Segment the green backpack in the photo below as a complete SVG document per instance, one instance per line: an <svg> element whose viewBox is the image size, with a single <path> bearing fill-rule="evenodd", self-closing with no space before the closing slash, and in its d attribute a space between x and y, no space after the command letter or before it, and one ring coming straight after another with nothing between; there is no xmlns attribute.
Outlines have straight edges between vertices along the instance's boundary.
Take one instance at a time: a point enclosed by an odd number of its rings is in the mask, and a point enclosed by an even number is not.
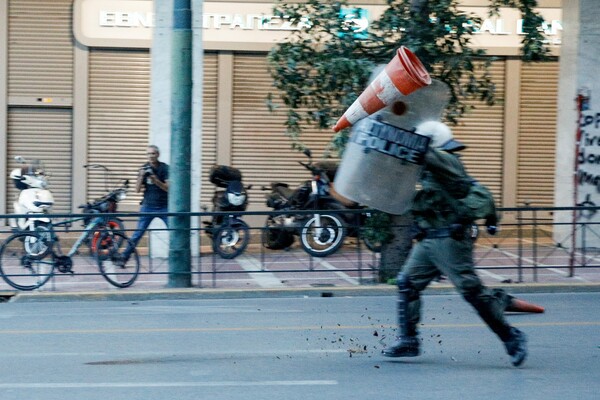
<svg viewBox="0 0 600 400"><path fill-rule="evenodd" d="M470 219L474 221L476 220L485 219L487 226L496 226L499 221L494 198L490 190L485 186L475 181L472 184L466 197L459 200L466 209Z"/></svg>

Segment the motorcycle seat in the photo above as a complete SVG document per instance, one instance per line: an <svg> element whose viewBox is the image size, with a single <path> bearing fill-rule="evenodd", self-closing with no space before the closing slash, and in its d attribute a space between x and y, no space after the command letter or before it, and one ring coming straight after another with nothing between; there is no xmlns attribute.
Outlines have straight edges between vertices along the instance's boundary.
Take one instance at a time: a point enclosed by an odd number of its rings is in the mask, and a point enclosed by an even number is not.
<svg viewBox="0 0 600 400"><path fill-rule="evenodd" d="M294 189L292 189L286 186L278 186L274 187L274 189L277 193L284 197L284 198L289 199L293 196L294 192Z"/></svg>
<svg viewBox="0 0 600 400"><path fill-rule="evenodd" d="M53 205L53 202L52 202L34 201L33 204L34 206L39 207L47 206L48 207Z"/></svg>

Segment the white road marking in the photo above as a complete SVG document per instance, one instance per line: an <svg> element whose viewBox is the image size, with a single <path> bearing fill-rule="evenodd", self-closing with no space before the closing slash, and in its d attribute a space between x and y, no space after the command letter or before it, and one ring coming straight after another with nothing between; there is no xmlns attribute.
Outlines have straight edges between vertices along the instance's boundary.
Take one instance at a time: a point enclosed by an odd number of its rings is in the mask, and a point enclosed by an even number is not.
<svg viewBox="0 0 600 400"><path fill-rule="evenodd" d="M477 272L483 274L481 275L486 275L490 277L499 281L504 281L502 280L508 279L506 277L493 273L488 270L482 269L478 269Z"/></svg>
<svg viewBox="0 0 600 400"><path fill-rule="evenodd" d="M333 271L335 275L339 276L341 279L353 285L359 285L360 283L357 278L353 278L341 271L337 271L337 268L328 262L324 260L320 260L319 264L329 270Z"/></svg>
<svg viewBox="0 0 600 400"><path fill-rule="evenodd" d="M311 386L338 385L338 382L334 380L284 380L276 381L225 381L191 382L96 382L84 383L80 382L32 383L8 383L0 384L0 389L64 389L87 388L144 388L153 387L157 388L180 387L226 387L271 386Z"/></svg>
<svg viewBox="0 0 600 400"><path fill-rule="evenodd" d="M537 268L539 268L547 270L563 276L568 276L567 272L557 268L546 266L546 264L541 263L537 263ZM516 260L519 259L519 255L502 249L498 249L501 253L508 257L512 258ZM531 266L527 266L526 269L532 270L534 262L533 258L527 257L522 256L521 259L526 262L533 264ZM588 282L590 281L580 276L574 276L573 279L579 280L584 282ZM481 267L476 271L481 271L482 269ZM514 266L515 269L518 269L518 266Z"/></svg>
<svg viewBox="0 0 600 400"><path fill-rule="evenodd" d="M279 279L273 273L269 272L250 272L249 274L257 284L261 287L269 288L278 287L285 287L284 283ZM235 259L240 266L246 271L256 271L261 269L261 265L259 261L255 258L248 255L242 254Z"/></svg>
<svg viewBox="0 0 600 400"><path fill-rule="evenodd" d="M347 353L347 350L334 348L332 349L314 349L298 350L294 349L274 351L248 351L238 350L234 351L192 352L179 353L169 352L144 352L126 353L120 352L116 354L105 352L33 352L29 353L23 352L14 353L0 352L0 359L5 358L22 358L65 357L95 357L129 359L134 357L140 360L151 358L156 359L162 357L169 358L186 357L184 358L222 356L267 356L298 355L315 354L319 355L337 353Z"/></svg>

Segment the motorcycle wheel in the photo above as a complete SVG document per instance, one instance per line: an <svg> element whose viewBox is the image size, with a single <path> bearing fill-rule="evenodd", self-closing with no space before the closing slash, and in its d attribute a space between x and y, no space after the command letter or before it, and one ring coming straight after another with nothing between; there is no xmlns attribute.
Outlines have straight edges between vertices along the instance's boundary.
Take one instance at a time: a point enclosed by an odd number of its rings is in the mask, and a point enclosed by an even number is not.
<svg viewBox="0 0 600 400"><path fill-rule="evenodd" d="M265 226L262 233L262 240L263 246L269 249L275 250L279 250L284 249L289 247L293 244L294 240L294 236L292 232L287 231L283 228L276 226L278 225L274 220L272 216L268 216Z"/></svg>
<svg viewBox="0 0 600 400"><path fill-rule="evenodd" d="M316 257L324 257L332 254L338 250L343 244L343 240L346 234L346 229L343 222L338 216L330 214L320 214L320 226L317 226L317 218L315 215L305 223L300 232L300 239L303 249L309 254Z"/></svg>
<svg viewBox="0 0 600 400"><path fill-rule="evenodd" d="M214 232L212 237L213 251L225 259L232 259L243 253L247 246L249 241L249 227L244 221L237 221L236 223L218 227Z"/></svg>
<svg viewBox="0 0 600 400"><path fill-rule="evenodd" d="M363 241L367 248L371 251L375 253L380 253L382 250L383 244L379 241L374 241L368 238L364 237L363 236Z"/></svg>
<svg viewBox="0 0 600 400"><path fill-rule="evenodd" d="M42 240L34 244L30 242L32 241L25 240L25 246L30 256L40 258L40 259L46 257L50 253L53 241L53 234L51 230L50 224L46 222L36 222L34 231L38 234L41 239Z"/></svg>

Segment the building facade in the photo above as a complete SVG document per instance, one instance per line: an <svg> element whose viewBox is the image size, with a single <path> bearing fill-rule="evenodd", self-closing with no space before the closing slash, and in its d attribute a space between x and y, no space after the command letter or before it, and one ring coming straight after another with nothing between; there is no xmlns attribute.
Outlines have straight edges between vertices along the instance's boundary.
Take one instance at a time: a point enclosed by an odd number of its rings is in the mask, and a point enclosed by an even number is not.
<svg viewBox="0 0 600 400"><path fill-rule="evenodd" d="M104 164L118 177L135 179L137 169L145 160L145 146L149 143L168 143L168 98L160 95L166 91L168 66L163 69L150 52L163 49L152 44L165 32L165 21L156 21L155 4L150 0L0 0L0 112L0 153L6 161L0 165L0 213L9 213L16 190L8 178L15 155L42 159L51 175L51 185L56 201L55 212L76 212L78 205L105 192L105 175L83 167L90 164ZM267 107L267 94L274 91L266 57L268 50L293 27L282 20L270 17L273 2L239 1L204 1L203 13L194 12L194 39L202 38L202 83L199 128L192 134L201 137L198 171L202 181L197 193L201 204L209 204L213 189L206 175L213 163L229 164L242 170L245 183L255 186L250 192L250 210L266 209L261 186L279 180L295 185L308 178L306 171L297 164L302 155L290 149L291 142L284 134L285 111L270 112ZM503 207L525 205L552 206L554 202L558 68L561 33L561 2L557 0L538 1L554 57L550 62L526 64L518 60L519 16L516 10L503 9L499 16L486 18L474 45L485 48L493 58L492 72L497 91L497 103L492 106L473 102L474 109L454 128L455 135L469 146L463 157L470 173L491 188ZM307 130L302 138L318 157L332 136L329 131ZM384 1L351 1L354 7L366 9L371 17L383 11ZM464 9L486 17L485 0L464 0ZM122 203L121 211L138 210L139 197L134 194Z"/></svg>

